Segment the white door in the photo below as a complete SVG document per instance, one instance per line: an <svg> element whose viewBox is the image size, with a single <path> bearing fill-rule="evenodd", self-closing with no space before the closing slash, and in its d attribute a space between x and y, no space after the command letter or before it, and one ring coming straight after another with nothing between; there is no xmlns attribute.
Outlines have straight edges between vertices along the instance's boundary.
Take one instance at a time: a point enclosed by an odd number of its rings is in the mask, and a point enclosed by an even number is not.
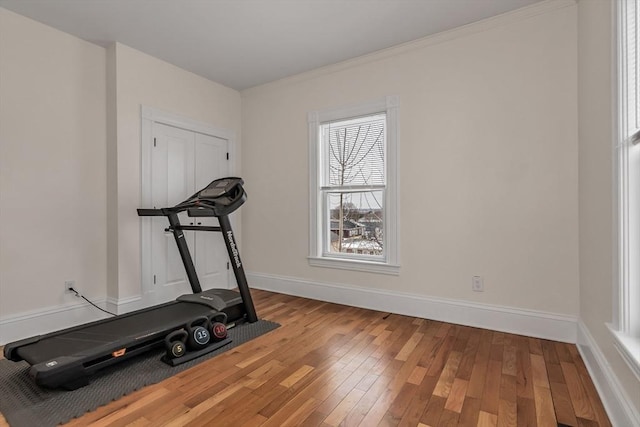
<svg viewBox="0 0 640 427"><path fill-rule="evenodd" d="M153 206L157 208L173 206L189 197L215 179L224 176L228 173L227 149L228 144L227 140L153 122L152 131L154 143L151 153L151 197ZM153 282L150 286L144 286L145 290L154 294L153 298L156 303L170 300L178 296L192 291L172 233L164 231L169 225L166 217L151 217L152 221L150 258ZM228 288L227 254L220 232L184 231L185 237L203 289L214 287ZM217 218L191 218L184 212L178 215L182 225L217 225Z"/></svg>

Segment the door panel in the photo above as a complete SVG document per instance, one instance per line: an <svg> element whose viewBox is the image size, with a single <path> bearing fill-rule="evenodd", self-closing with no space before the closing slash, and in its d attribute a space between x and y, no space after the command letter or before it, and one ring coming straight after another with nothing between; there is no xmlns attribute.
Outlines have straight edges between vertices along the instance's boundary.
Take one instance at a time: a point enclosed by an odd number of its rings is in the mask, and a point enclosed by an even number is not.
<svg viewBox="0 0 640 427"><path fill-rule="evenodd" d="M151 176L152 202L155 207L172 206L192 195L194 186L194 166L193 161L195 136L193 132L159 124L154 124L153 133L155 140L155 145L152 150L152 167ZM177 295L190 292L191 288L186 278L185 270L172 233L163 231L169 226L166 217L152 217L152 269L155 280L153 288L158 302L173 299ZM186 232L185 237L190 248L194 248L194 232ZM181 214L180 218L182 222L187 219L186 214Z"/></svg>
<svg viewBox="0 0 640 427"><path fill-rule="evenodd" d="M196 237L195 244L195 264L197 273L203 289L218 288L227 288L229 279L227 264L228 257L223 238L219 232L199 232ZM196 134L195 151L195 179L196 191L204 187L214 180L228 175L228 162L226 158L228 147L228 141L223 139L201 134ZM204 218L196 218L201 225L218 226L218 221L216 217Z"/></svg>

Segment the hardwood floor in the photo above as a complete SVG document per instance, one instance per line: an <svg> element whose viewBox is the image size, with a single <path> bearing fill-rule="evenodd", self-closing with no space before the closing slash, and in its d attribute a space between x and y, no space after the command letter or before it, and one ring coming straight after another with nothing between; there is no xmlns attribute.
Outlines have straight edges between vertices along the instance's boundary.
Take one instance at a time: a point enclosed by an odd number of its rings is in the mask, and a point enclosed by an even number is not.
<svg viewBox="0 0 640 427"><path fill-rule="evenodd" d="M575 345L343 306L256 290L253 294L259 317L282 324L279 329L155 385L143 389L70 422L68 426L278 426L481 426L609 426L610 422Z"/></svg>

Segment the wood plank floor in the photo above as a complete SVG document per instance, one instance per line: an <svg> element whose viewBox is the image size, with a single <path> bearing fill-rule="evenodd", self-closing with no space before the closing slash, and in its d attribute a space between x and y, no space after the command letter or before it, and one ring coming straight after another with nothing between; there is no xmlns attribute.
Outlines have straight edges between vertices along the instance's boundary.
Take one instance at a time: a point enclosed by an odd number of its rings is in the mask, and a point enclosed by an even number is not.
<svg viewBox="0 0 640 427"><path fill-rule="evenodd" d="M68 426L362 426L609 426L610 422L575 345L361 309L255 290L253 294L259 317L282 324L279 329L155 385L143 389L70 422Z"/></svg>

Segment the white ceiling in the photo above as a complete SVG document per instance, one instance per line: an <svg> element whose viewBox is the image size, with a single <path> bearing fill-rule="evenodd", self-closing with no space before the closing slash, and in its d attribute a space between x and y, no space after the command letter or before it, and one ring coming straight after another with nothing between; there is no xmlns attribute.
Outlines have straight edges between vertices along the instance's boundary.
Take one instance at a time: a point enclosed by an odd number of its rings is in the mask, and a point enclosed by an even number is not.
<svg viewBox="0 0 640 427"><path fill-rule="evenodd" d="M102 46L117 41L224 85L239 90L359 56L480 20L534 3L540 0L0 0L0 6Z"/></svg>

